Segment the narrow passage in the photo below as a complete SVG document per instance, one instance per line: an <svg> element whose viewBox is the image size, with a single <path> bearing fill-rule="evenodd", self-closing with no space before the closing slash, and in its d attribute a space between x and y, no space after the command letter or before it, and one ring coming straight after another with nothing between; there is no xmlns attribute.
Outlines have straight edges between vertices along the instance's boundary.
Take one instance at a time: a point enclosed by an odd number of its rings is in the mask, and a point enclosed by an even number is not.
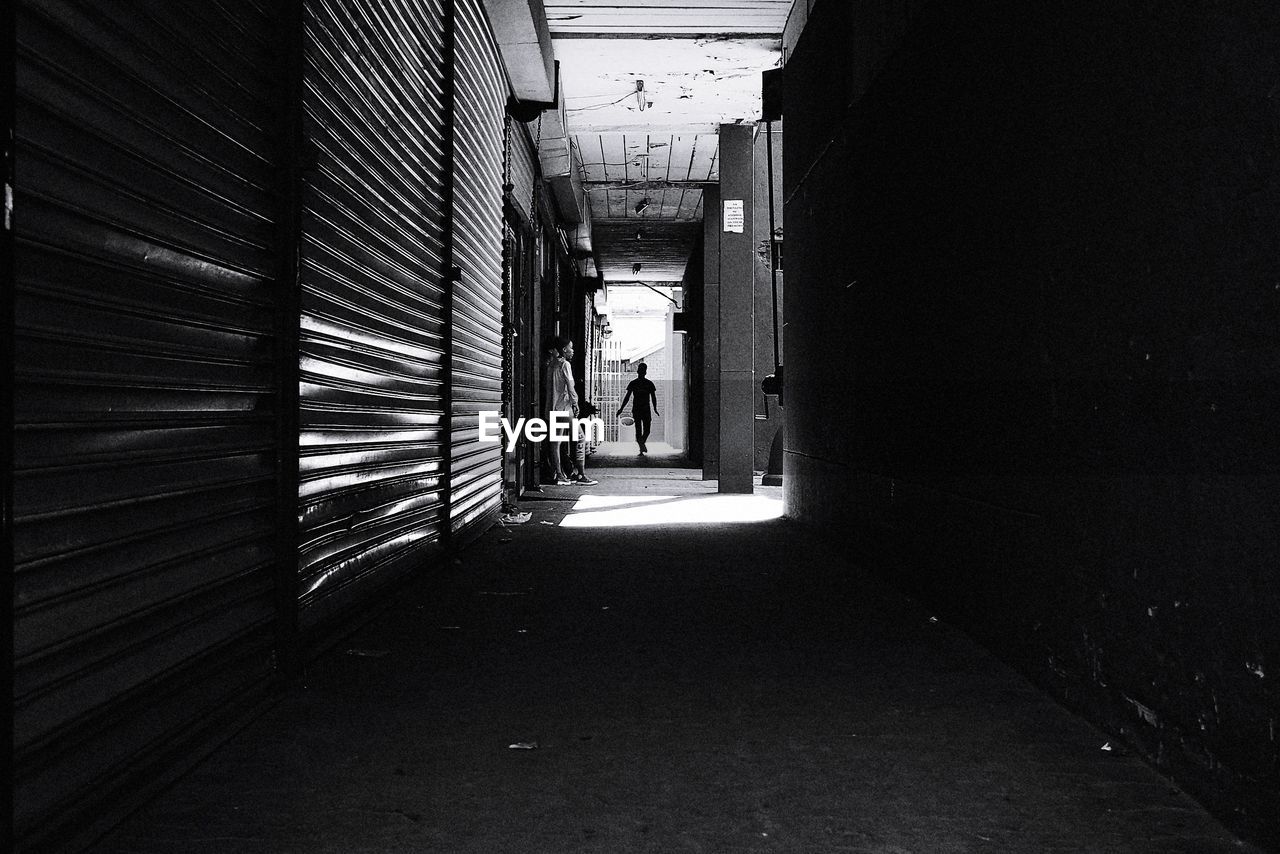
<svg viewBox="0 0 1280 854"><path fill-rule="evenodd" d="M1103 750L1107 736L1060 708L957 631L775 516L779 489L721 498L690 469L600 469L596 488L554 487L524 503L530 522L491 529L445 573L426 576L395 596L392 605L310 667L305 684L102 844L115 852L522 852L1074 852L1250 852L1164 778L1121 750Z"/></svg>

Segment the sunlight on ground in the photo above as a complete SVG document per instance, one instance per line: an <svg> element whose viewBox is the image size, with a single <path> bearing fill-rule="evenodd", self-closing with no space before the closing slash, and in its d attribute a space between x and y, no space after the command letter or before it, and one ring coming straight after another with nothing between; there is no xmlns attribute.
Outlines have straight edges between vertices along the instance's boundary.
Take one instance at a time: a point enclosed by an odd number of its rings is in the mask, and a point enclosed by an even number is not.
<svg viewBox="0 0 1280 854"><path fill-rule="evenodd" d="M590 494L582 496L574 506L574 511L582 511L659 501L675 501L677 496L663 495L610 495Z"/></svg>
<svg viewBox="0 0 1280 854"><path fill-rule="evenodd" d="M659 526L713 523L742 523L759 522L779 518L784 514L782 500L759 495L721 495L717 494L685 497L593 495L583 496L575 505L572 513L561 522L561 526L582 528Z"/></svg>

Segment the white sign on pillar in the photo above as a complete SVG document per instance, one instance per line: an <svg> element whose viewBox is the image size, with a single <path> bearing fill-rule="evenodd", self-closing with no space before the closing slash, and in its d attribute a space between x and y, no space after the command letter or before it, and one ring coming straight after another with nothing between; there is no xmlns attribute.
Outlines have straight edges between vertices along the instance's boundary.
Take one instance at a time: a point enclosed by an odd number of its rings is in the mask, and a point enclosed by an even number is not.
<svg viewBox="0 0 1280 854"><path fill-rule="evenodd" d="M727 233L736 233L740 234L744 232L744 201L740 199L723 200L723 231Z"/></svg>

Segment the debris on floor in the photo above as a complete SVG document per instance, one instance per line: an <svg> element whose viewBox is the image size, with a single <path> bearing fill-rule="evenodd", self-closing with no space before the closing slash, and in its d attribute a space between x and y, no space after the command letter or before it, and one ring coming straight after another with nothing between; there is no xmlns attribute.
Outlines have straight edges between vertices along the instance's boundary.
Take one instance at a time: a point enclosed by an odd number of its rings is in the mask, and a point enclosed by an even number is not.
<svg viewBox="0 0 1280 854"><path fill-rule="evenodd" d="M523 524L527 522L531 519L532 513L527 511L523 512L512 512L499 516L499 522L504 525L509 524Z"/></svg>
<svg viewBox="0 0 1280 854"><path fill-rule="evenodd" d="M540 524L553 526L556 524L555 523L551 521L543 520Z"/></svg>

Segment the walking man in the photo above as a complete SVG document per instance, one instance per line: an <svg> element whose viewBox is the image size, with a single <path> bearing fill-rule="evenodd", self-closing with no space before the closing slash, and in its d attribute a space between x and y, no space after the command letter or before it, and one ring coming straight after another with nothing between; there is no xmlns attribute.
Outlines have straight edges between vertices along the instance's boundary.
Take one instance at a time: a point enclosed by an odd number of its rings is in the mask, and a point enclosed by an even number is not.
<svg viewBox="0 0 1280 854"><path fill-rule="evenodd" d="M650 433L652 415L661 415L657 408L656 389L654 383L646 378L647 366L644 362L637 366L637 378L628 384L626 394L617 412L620 416L628 401L633 399L632 415L634 420L637 441L640 455L647 454L647 439Z"/></svg>

